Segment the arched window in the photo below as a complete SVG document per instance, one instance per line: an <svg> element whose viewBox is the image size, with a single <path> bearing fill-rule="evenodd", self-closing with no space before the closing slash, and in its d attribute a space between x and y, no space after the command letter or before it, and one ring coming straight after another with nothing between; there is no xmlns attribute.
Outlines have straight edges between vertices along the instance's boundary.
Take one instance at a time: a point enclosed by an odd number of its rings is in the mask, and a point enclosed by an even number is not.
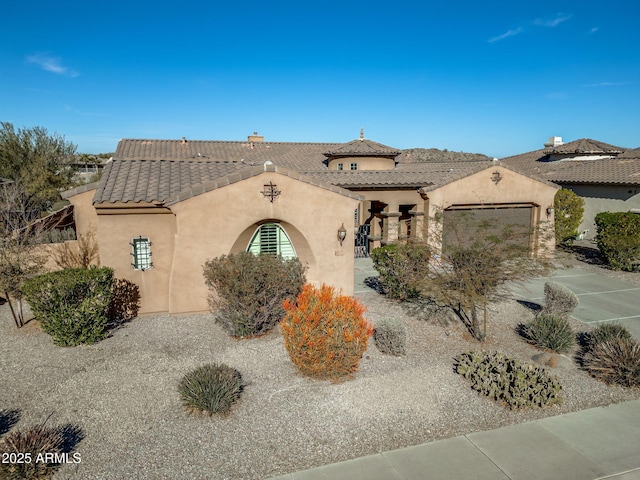
<svg viewBox="0 0 640 480"><path fill-rule="evenodd" d="M267 223L260 226L254 234L248 246L247 251L256 255L261 254L276 254L280 255L284 258L295 258L296 254L292 244L288 236L284 230L279 224L273 223Z"/></svg>

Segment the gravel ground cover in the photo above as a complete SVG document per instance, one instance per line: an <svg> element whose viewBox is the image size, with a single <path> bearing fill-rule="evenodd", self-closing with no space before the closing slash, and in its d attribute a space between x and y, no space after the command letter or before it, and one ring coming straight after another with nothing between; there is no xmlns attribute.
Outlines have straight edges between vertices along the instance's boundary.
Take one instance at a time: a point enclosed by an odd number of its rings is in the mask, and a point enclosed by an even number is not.
<svg viewBox="0 0 640 480"><path fill-rule="evenodd" d="M564 404L541 410L511 411L478 395L453 370L453 357L461 352L481 348L500 351L527 362L540 351L524 342L514 331L517 325L534 317L532 311L510 299L489 306L488 339L483 346L472 340L459 323L413 318L403 306L373 292L358 295L368 307L368 316L374 323L381 318L396 318L408 326L407 356L393 357L379 353L371 340L358 372L349 380L336 384L302 378L287 356L279 330L253 340L232 340L215 324L211 314L180 316L159 315L138 317L96 345L67 348L56 347L34 321L18 331L13 324L7 305L0 307L0 409L19 410L18 428L40 423L51 415L47 425L73 424L83 429L84 437L74 449L81 454L81 463L62 466L54 478L110 479L152 478L157 479L260 479L383 451L560 414L640 398L640 391L604 385L577 368L570 355L550 372L558 376L564 388ZM221 417L187 415L180 403L176 387L184 374L199 365L219 361L240 370L248 385L229 415ZM584 331L589 327L574 321L575 330Z"/></svg>

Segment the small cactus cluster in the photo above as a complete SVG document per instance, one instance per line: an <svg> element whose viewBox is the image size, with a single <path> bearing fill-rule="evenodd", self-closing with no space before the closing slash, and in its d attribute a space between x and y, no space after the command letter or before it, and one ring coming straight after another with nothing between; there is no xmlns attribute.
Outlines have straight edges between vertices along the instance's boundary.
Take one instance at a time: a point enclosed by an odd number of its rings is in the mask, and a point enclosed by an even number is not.
<svg viewBox="0 0 640 480"><path fill-rule="evenodd" d="M473 389L495 401L503 403L512 410L524 408L539 408L555 404L560 404L562 400L561 394L562 388L557 378L549 375L543 368L529 364L524 364L517 360L496 352L478 352L472 351L458 355L455 359L454 370L470 382Z"/></svg>

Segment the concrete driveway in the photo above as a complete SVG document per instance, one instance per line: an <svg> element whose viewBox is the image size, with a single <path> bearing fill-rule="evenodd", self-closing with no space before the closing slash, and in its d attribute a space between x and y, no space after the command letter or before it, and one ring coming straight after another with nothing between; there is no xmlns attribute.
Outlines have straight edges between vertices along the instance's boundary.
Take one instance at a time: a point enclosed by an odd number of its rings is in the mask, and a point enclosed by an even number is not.
<svg viewBox="0 0 640 480"><path fill-rule="evenodd" d="M640 285L633 284L608 277L604 275L576 268L571 268L557 271L550 277L543 277L534 279L523 285L513 287L512 291L515 299L536 303L540 305L544 303L544 284L549 281L557 282L565 286L575 293L579 300L579 305L573 313L572 317L591 325L607 322L616 322L626 326L636 339L640 339Z"/></svg>

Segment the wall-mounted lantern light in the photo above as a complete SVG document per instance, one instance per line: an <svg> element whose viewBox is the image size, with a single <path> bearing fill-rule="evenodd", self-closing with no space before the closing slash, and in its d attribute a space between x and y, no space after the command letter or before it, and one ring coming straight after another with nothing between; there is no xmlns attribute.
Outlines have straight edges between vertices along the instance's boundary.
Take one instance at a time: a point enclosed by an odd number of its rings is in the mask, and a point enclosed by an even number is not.
<svg viewBox="0 0 640 480"><path fill-rule="evenodd" d="M554 210L553 207L550 206L546 208L546 212L547 216L551 216L551 214L552 214Z"/></svg>
<svg viewBox="0 0 640 480"><path fill-rule="evenodd" d="M338 238L341 248L344 240L345 240L347 232L345 227L343 222L341 226L338 230L337 234L337 238Z"/></svg>

